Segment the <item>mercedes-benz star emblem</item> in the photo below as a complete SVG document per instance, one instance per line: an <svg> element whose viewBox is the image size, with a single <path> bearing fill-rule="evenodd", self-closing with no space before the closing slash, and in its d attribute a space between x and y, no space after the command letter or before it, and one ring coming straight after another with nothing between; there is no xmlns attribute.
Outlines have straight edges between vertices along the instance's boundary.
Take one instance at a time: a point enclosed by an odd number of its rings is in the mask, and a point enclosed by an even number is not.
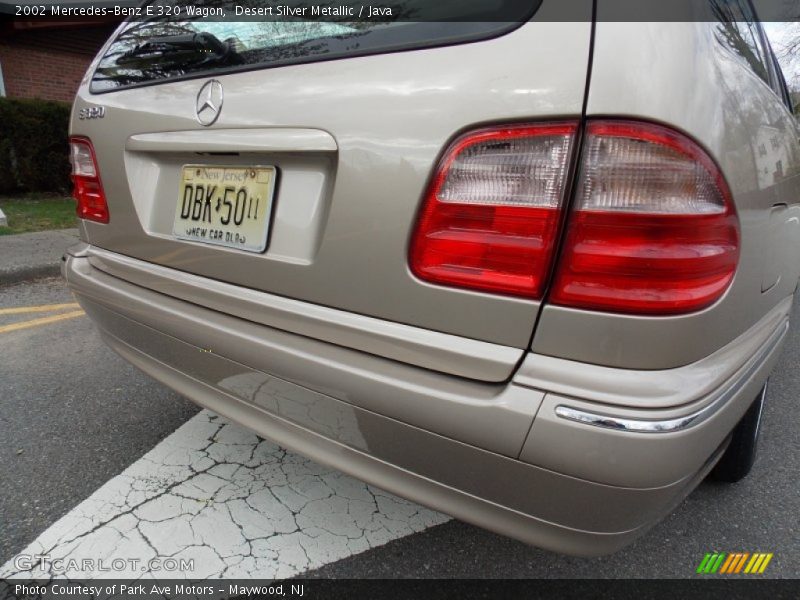
<svg viewBox="0 0 800 600"><path fill-rule="evenodd" d="M197 95L196 102L196 117L199 123L204 126L211 126L218 118L222 108L224 98L222 84L216 80L210 80L202 86Z"/></svg>

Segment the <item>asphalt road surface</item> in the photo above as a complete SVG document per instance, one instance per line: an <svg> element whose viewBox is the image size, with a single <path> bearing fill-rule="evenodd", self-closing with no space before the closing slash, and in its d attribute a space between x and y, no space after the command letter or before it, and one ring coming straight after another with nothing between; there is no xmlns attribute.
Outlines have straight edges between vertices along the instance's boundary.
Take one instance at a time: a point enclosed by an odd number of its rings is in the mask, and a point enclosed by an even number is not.
<svg viewBox="0 0 800 600"><path fill-rule="evenodd" d="M583 559L547 553L419 507L287 452L194 405L137 371L107 349L60 279L51 279L0 288L0 541L0 577L22 570L13 563L18 554L42 549L56 556L181 556L195 559L195 576L320 577L510 577L691 578L704 554L710 551L775 553L763 577L797 577L800 572L798 521L800 507L800 424L796 418L800 376L800 334L794 326L770 385L759 455L752 475L733 487L705 482L671 515L626 550L608 557Z"/></svg>

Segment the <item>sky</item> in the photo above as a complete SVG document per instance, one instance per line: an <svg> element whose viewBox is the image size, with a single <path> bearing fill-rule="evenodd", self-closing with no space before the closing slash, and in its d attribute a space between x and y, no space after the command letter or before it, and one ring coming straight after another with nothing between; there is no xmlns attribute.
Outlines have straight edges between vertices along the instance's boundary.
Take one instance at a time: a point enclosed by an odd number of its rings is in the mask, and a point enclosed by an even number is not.
<svg viewBox="0 0 800 600"><path fill-rule="evenodd" d="M766 22L762 24L781 65L786 80L789 87L795 91L800 91L800 52L792 58L788 58L784 56L782 51L786 46L800 37L800 23L796 22Z"/></svg>

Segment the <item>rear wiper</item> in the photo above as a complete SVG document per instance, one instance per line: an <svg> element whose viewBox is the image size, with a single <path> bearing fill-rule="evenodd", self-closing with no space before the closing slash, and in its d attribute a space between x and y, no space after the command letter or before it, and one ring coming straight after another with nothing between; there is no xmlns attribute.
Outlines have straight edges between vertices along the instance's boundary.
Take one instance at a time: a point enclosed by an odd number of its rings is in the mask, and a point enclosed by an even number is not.
<svg viewBox="0 0 800 600"><path fill-rule="evenodd" d="M240 64L244 61L235 49L232 41L222 41L212 34L207 32L193 33L154 37L126 52L116 60L117 65L124 66L132 66L139 65L143 62L148 63L163 61L171 63L188 63L195 67L201 67L206 65L229 64Z"/></svg>

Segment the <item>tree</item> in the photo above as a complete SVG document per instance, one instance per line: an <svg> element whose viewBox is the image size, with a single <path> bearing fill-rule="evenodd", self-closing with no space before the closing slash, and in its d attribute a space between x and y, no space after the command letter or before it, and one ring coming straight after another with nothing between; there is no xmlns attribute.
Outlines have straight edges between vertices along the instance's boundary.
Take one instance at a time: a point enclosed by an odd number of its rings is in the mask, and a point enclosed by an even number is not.
<svg viewBox="0 0 800 600"><path fill-rule="evenodd" d="M789 87L793 94L800 94L800 21L787 22L771 24L767 29L773 49L778 59Z"/></svg>

